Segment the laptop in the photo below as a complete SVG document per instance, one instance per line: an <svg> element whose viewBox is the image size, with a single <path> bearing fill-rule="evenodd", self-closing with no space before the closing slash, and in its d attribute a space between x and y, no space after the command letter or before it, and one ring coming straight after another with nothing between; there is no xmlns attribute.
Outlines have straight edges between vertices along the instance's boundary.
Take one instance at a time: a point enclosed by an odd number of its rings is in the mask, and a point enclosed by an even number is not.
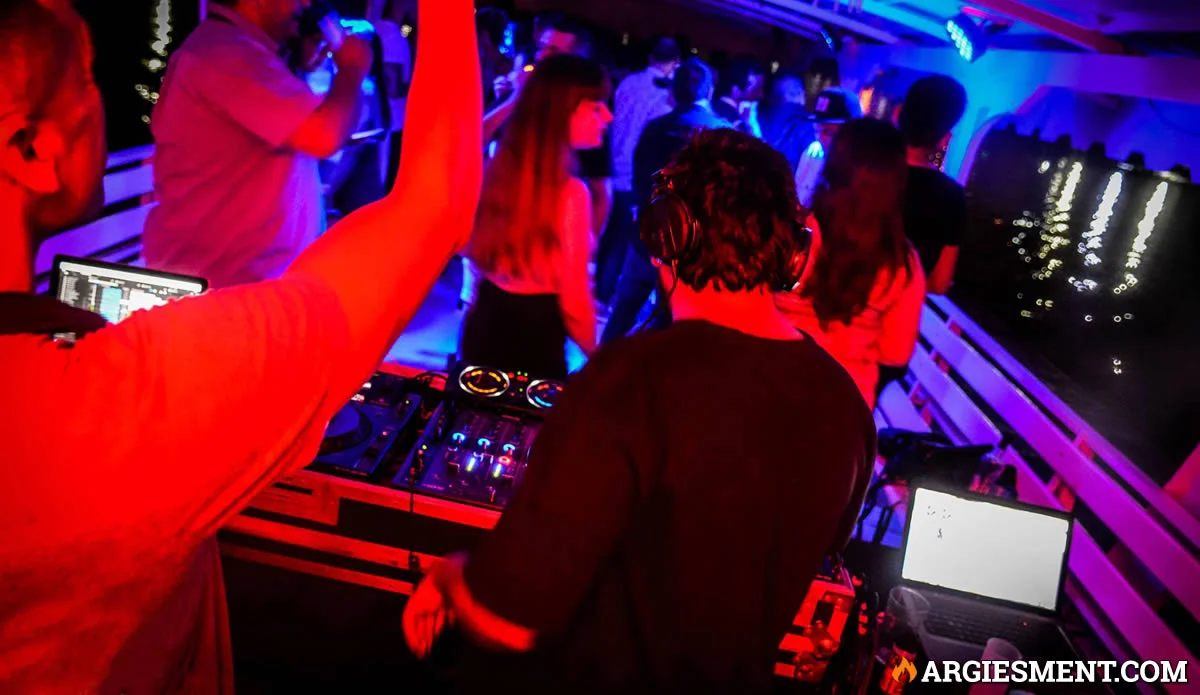
<svg viewBox="0 0 1200 695"><path fill-rule="evenodd" d="M51 275L50 292L58 300L73 307L101 314L109 323L119 323L136 311L156 307L171 300L200 294L207 290L208 285L205 279L150 270L133 266L59 255L55 257Z"/></svg>
<svg viewBox="0 0 1200 695"><path fill-rule="evenodd" d="M1072 658L1070 644L1058 623L1073 525L1070 513L1028 505L1006 499L958 491L953 492L920 485L912 493L904 539L901 574L903 584L918 591L930 603L930 611L922 624L919 637L928 659L969 661L980 658L987 640L996 636L1010 642L1027 658Z"/></svg>

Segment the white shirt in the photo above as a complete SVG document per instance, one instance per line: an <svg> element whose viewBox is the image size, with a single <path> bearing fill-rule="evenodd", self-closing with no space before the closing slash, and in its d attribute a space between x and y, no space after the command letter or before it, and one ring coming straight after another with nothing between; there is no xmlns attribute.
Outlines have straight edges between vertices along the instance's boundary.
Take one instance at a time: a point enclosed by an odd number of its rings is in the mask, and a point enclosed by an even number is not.
<svg viewBox="0 0 1200 695"><path fill-rule="evenodd" d="M278 46L260 29L231 10L214 4L209 9L211 17L197 28L171 59L151 125L156 144L154 171L157 205L149 214L143 236L145 257L148 267L207 278L214 289L276 277L324 230L325 221L317 160L287 147L288 139L322 102L277 54Z"/></svg>
<svg viewBox="0 0 1200 695"><path fill-rule="evenodd" d="M813 141L800 158L795 175L798 199L801 205L805 207L811 207L813 195L821 176L825 162L823 147L819 141Z"/></svg>

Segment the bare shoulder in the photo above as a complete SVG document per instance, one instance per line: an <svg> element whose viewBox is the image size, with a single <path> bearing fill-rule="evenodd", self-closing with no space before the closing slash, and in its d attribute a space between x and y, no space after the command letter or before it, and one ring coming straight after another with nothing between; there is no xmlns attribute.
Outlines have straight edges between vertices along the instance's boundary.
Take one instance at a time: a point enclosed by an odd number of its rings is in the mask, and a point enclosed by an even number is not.
<svg viewBox="0 0 1200 695"><path fill-rule="evenodd" d="M564 203L571 206L580 205L591 205L591 193L586 182L577 177L570 177L568 180L563 192L564 198Z"/></svg>

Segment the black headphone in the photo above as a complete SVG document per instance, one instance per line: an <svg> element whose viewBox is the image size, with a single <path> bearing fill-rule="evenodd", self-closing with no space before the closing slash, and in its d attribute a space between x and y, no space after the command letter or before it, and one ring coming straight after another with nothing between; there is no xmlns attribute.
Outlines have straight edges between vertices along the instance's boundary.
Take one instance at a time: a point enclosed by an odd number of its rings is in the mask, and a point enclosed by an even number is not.
<svg viewBox="0 0 1200 695"><path fill-rule="evenodd" d="M655 173L652 180L652 191L649 203L639 212L639 229L641 238L651 257L668 264L681 262L693 256L698 250L700 239L698 224L689 207L675 189L670 173L665 169ZM811 231L807 226L808 210L798 210L794 223L796 240L801 248L791 257L778 259L780 266L778 270L779 291L791 291L799 281L808 261L808 250L811 244Z"/></svg>
<svg viewBox="0 0 1200 695"><path fill-rule="evenodd" d="M653 175L651 196L648 204L639 213L639 226L641 238L651 256L665 263L676 263L694 254L699 244L698 225L685 201L676 193L673 181L667 170L663 169Z"/></svg>

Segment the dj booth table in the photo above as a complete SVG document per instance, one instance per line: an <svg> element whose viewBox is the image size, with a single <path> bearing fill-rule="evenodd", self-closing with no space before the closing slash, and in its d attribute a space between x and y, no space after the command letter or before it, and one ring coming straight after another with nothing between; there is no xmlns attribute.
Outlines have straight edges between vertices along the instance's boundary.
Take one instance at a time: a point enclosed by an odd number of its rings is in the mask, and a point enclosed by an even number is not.
<svg viewBox="0 0 1200 695"><path fill-rule="evenodd" d="M446 411L395 398L392 389L386 410L403 419L375 420L355 446L390 465L373 477L306 469L275 483L219 533L226 583L239 692L317 691L344 692L424 691L423 682L437 671L417 661L406 647L400 623L406 600L432 562L452 552L468 551L498 522L505 497L519 481L519 473L540 418L535 412L527 424L509 415L498 427L495 414L473 416L469 405ZM851 640L856 626L846 624L852 612L855 590L848 571L836 566L815 578L780 649L775 671L780 691L811 692L816 689L799 679L818 680L828 660L813 660L813 643L833 635L830 645ZM884 596L899 577L899 551L875 544L852 541L847 564L872 578L872 589ZM513 474L506 489L490 457L469 476L478 454L455 454L464 468L457 483L458 463L449 477L433 475L435 464L421 465L419 474L402 475L412 462L441 460L447 450L475 452L470 443L483 434L479 442L497 453L496 466ZM456 499L471 499L466 479L502 491L491 506ZM435 375L388 364L381 370L410 384ZM378 387L394 387L387 377L374 379L359 404L370 410ZM520 375L514 383L530 394L539 382ZM447 404L450 394L427 392L424 397ZM447 485L427 494L429 480ZM390 440L382 444L375 436L390 429ZM407 440L396 431L408 430Z"/></svg>
<svg viewBox="0 0 1200 695"><path fill-rule="evenodd" d="M430 563L447 554L471 549L498 521L501 511L368 480L305 469L274 484L219 533L240 691L256 692L253 682L257 677L270 684L265 693L294 678L300 687L323 683L340 692L373 692L401 685L413 687L413 674L422 670L406 648L400 625L404 604ZM839 569L838 580L814 584L827 590L813 592L797 617L799 634L816 611L839 632L850 611L853 595L848 574ZM791 678L795 673L790 652L805 651L808 640L797 633L786 637L776 674ZM421 374L420 370L387 364L380 370L409 380Z"/></svg>

